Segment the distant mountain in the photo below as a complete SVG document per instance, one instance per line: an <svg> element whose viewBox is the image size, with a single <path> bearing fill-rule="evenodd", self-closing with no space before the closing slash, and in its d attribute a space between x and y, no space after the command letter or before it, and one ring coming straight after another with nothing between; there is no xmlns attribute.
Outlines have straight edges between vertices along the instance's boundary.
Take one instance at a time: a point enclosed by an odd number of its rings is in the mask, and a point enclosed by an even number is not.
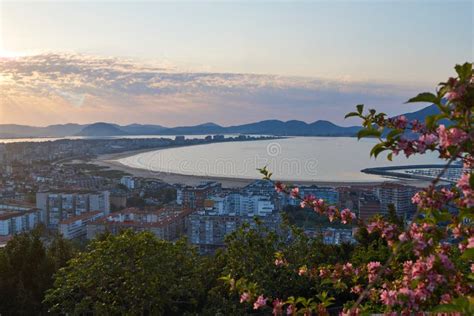
<svg viewBox="0 0 474 316"><path fill-rule="evenodd" d="M74 124L66 124L52 125L45 127L36 127L12 124L0 125L0 138L33 137L60 137L77 135L78 136L109 136L132 135L167 135L230 134L254 134L284 136L355 136L360 129L360 126L342 127L327 121L319 120L309 124L305 122L296 120L285 121L275 120L265 120L258 122L233 126L225 127L212 123L206 123L194 126L181 126L169 128L158 125L153 125L133 124L122 126L115 124L100 122L86 125ZM420 120L424 120L426 116L438 114L439 110L435 105L432 105L414 112L403 114L410 120L416 119ZM450 123L443 119L442 123Z"/></svg>
<svg viewBox="0 0 474 316"><path fill-rule="evenodd" d="M408 120L412 120L416 119L422 121L428 116L433 115L439 114L441 112L435 104L433 104L418 111L402 114L398 116L404 115Z"/></svg>
<svg viewBox="0 0 474 316"><path fill-rule="evenodd" d="M361 127L341 127L327 121L317 121L309 124L302 121L293 120L285 122L277 120L268 120L259 122L226 128L229 133L254 134L260 134L282 136L354 136Z"/></svg>
<svg viewBox="0 0 474 316"><path fill-rule="evenodd" d="M192 135L203 134L212 134L229 133L228 128L223 127L218 125L214 123L205 123L200 125L192 126L186 126L170 128L162 131L162 134L167 135L184 135L188 134Z"/></svg>
<svg viewBox="0 0 474 316"><path fill-rule="evenodd" d="M87 126L83 128L80 132L75 135L80 136L114 136L127 135L127 133L115 125L107 123L99 122Z"/></svg>
<svg viewBox="0 0 474 316"><path fill-rule="evenodd" d="M121 126L120 129L129 134L138 135L156 135L167 129L168 128L158 125L149 125L133 124L129 124L131 125Z"/></svg>
<svg viewBox="0 0 474 316"><path fill-rule="evenodd" d="M71 136L76 134L80 132L86 125L74 124L66 124L52 125L45 127L38 127L12 124L8 124L0 125L0 138L37 137L58 137Z"/></svg>

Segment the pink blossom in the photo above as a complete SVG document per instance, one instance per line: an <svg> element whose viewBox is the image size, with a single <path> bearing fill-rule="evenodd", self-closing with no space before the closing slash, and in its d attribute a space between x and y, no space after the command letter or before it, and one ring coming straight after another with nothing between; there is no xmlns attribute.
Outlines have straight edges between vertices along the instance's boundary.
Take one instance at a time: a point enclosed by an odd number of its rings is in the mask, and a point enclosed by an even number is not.
<svg viewBox="0 0 474 316"><path fill-rule="evenodd" d="M375 280L378 269L381 267L381 263L377 261L378 262L369 262L367 265L368 274L368 278L370 283L374 281Z"/></svg>
<svg viewBox="0 0 474 316"><path fill-rule="evenodd" d="M467 250L468 249L474 248L474 237L472 237L468 238Z"/></svg>
<svg viewBox="0 0 474 316"><path fill-rule="evenodd" d="M265 297L262 295L260 295L254 303L253 308L256 310L262 307L266 306L267 302L267 298L263 298Z"/></svg>
<svg viewBox="0 0 474 316"><path fill-rule="evenodd" d="M249 293L247 292L243 292L240 297L240 303L246 302L250 301L251 297Z"/></svg>
<svg viewBox="0 0 474 316"><path fill-rule="evenodd" d="M278 299L275 299L272 304L273 306L273 310L272 314L275 316L282 315L283 308L284 302Z"/></svg>
<svg viewBox="0 0 474 316"><path fill-rule="evenodd" d="M380 298L383 303L389 306L392 306L396 304L397 302L397 292L393 290L382 290L381 295L380 293Z"/></svg>
<svg viewBox="0 0 474 316"><path fill-rule="evenodd" d="M276 258L274 262L275 265L277 266L281 266L285 265L285 261L284 260L280 258Z"/></svg>
<svg viewBox="0 0 474 316"><path fill-rule="evenodd" d="M446 126L442 124L437 128L437 132L439 136L439 140L441 148L446 148L450 146L455 146L463 142L467 137L467 133L460 129L455 127L449 129L445 127Z"/></svg>
<svg viewBox="0 0 474 316"><path fill-rule="evenodd" d="M403 233L399 235L399 240L402 242L408 241L409 239L409 237L407 233L403 232Z"/></svg>
<svg viewBox="0 0 474 316"><path fill-rule="evenodd" d="M295 307L292 305L290 305L288 306L286 311L287 315L293 315L295 312Z"/></svg>
<svg viewBox="0 0 474 316"><path fill-rule="evenodd" d="M337 213L337 210L335 206L329 206L326 213L330 222L334 222L333 221Z"/></svg>
<svg viewBox="0 0 474 316"><path fill-rule="evenodd" d="M355 213L351 212L349 209L343 209L340 215L341 217L341 223L346 224L356 218L356 217Z"/></svg>
<svg viewBox="0 0 474 316"><path fill-rule="evenodd" d="M407 127L408 123L408 122L407 118L403 115L401 115L392 120L394 127L398 129L404 129Z"/></svg>
<svg viewBox="0 0 474 316"><path fill-rule="evenodd" d="M349 275L353 273L353 265L349 262L343 265L343 271L344 273Z"/></svg>
<svg viewBox="0 0 474 316"><path fill-rule="evenodd" d="M351 288L351 293L358 294L362 293L362 289L363 290L361 285L355 285L355 286Z"/></svg>
<svg viewBox="0 0 474 316"><path fill-rule="evenodd" d="M299 195L299 189L300 188L296 187L292 189L290 195L292 196L290 197L297 198Z"/></svg>
<svg viewBox="0 0 474 316"><path fill-rule="evenodd" d="M464 196L464 201L467 207L471 207L474 206L474 194L470 185L470 174L468 173L463 173L463 174L457 183L457 187L463 192Z"/></svg>
<svg viewBox="0 0 474 316"><path fill-rule="evenodd" d="M440 304L449 304L452 300L452 298L450 294L446 293L442 295L441 296Z"/></svg>
<svg viewBox="0 0 474 316"><path fill-rule="evenodd" d="M416 119L411 121L411 128L413 132L421 132L425 129L425 125Z"/></svg>

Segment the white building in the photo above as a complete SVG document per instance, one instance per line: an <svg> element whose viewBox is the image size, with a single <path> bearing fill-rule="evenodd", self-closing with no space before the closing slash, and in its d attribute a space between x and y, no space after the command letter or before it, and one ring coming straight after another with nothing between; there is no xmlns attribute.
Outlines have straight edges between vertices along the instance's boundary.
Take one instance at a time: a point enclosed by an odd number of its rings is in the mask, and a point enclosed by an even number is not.
<svg viewBox="0 0 474 316"><path fill-rule="evenodd" d="M61 221L92 211L102 211L106 216L110 211L110 194L107 190L102 192L69 193L60 192L56 193L52 192L38 192L36 196L36 206L42 211L45 224L51 227L57 227Z"/></svg>
<svg viewBox="0 0 474 316"><path fill-rule="evenodd" d="M135 181L133 177L129 176L124 176L120 179L120 183L126 187L131 190L135 189Z"/></svg>
<svg viewBox="0 0 474 316"><path fill-rule="evenodd" d="M59 225L59 232L67 239L72 239L76 238L85 237L87 233L87 224L100 218L104 216L104 213L100 211L93 211L91 212L87 212L80 215L69 218L60 222Z"/></svg>
<svg viewBox="0 0 474 316"><path fill-rule="evenodd" d="M12 235L23 232L31 230L40 222L40 210L36 209L33 209L28 211L2 211L0 214L0 236L5 236Z"/></svg>
<svg viewBox="0 0 474 316"><path fill-rule="evenodd" d="M219 215L242 216L252 217L257 216L263 217L273 213L275 206L269 196L251 195L236 193L232 193L225 196L214 196L209 199L210 203L205 203L206 208L205 209Z"/></svg>

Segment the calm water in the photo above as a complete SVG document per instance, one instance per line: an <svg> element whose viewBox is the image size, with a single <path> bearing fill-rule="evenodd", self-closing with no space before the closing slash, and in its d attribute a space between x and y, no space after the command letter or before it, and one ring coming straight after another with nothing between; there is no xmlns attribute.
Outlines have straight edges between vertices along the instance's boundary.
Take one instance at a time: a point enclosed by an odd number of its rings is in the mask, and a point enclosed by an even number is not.
<svg viewBox="0 0 474 316"><path fill-rule="evenodd" d="M378 176L361 173L360 170L368 167L430 163L441 163L434 155L427 155L406 159L402 157L395 157L393 163L386 160L384 154L376 160L368 155L376 140L362 140L358 142L356 138L334 137L296 137L287 139L243 142L219 143L166 149L143 153L117 160L122 164L132 167L155 171L193 175L234 177L245 178L260 178L256 169L267 165L274 175L274 179L289 181L293 180L308 181L366 181L381 180Z"/></svg>

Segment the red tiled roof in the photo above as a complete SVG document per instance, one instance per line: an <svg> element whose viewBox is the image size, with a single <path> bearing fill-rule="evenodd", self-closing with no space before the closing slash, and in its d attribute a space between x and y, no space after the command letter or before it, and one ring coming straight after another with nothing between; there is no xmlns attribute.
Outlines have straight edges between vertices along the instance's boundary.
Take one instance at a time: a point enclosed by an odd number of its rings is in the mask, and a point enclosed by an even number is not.
<svg viewBox="0 0 474 316"><path fill-rule="evenodd" d="M76 216L71 217L60 222L59 221L59 225L63 224L68 225L66 224L70 224L76 221L86 219L90 217L93 217L98 214L103 212L99 211L92 211L90 212L86 212Z"/></svg>

